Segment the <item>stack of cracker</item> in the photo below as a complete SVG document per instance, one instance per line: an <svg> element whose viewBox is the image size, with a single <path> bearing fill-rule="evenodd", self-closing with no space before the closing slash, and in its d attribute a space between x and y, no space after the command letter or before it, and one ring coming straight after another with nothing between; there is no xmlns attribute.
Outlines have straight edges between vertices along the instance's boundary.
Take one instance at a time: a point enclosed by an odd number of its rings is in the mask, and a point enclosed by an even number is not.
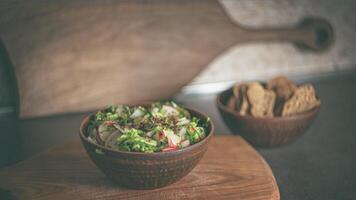
<svg viewBox="0 0 356 200"><path fill-rule="evenodd" d="M259 82L254 82L247 84L236 84L233 88L233 95L228 102L228 107L236 111L241 115L251 115L256 117L290 116L308 111L320 105L320 100L317 98L314 87L310 84L306 84L298 86L291 82L284 76L278 76L268 81L265 87Z"/></svg>

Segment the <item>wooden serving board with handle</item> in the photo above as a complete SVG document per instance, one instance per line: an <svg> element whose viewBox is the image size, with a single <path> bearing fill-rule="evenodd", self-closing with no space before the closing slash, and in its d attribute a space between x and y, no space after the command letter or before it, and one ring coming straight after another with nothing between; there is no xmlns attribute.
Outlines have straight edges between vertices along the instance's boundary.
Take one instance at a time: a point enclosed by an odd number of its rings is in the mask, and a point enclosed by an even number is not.
<svg viewBox="0 0 356 200"><path fill-rule="evenodd" d="M278 200L280 197L278 187L272 172L269 166L259 154L246 142L240 136L217 136L212 139L207 152L194 170L181 180L169 186L163 188L152 190L129 190L112 184L96 167L91 161L87 155L84 149L78 140L68 142L63 145L41 154L30 159L19 163L11 167L0 169L0 197L11 197L17 199L61 199L75 199L79 200L90 199L214 199L255 200L259 199L268 200Z"/></svg>
<svg viewBox="0 0 356 200"><path fill-rule="evenodd" d="M69 1L16 1L6 0L1 2L0 11L0 34L13 61L17 76L20 96L21 117L30 117L61 113L96 109L111 103L131 103L169 98L188 83L216 57L232 46L248 42L269 41L277 41L292 42L302 47L319 51L327 49L332 42L332 28L326 21L319 19L308 19L289 27L255 29L242 26L231 21L219 3L215 0L144 0L100 1L91 0Z"/></svg>

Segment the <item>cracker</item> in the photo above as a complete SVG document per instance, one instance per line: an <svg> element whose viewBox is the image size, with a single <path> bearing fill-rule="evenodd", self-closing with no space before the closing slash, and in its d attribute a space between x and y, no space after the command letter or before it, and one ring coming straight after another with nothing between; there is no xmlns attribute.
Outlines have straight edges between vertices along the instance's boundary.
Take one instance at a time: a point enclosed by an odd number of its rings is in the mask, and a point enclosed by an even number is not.
<svg viewBox="0 0 356 200"><path fill-rule="evenodd" d="M297 88L294 92L292 96L284 105L282 112L282 116L286 116L293 115L307 111L312 109L320 105L320 101L316 96L315 90L313 86L310 84L306 84Z"/></svg>
<svg viewBox="0 0 356 200"><path fill-rule="evenodd" d="M290 98L295 90L297 89L297 86L287 79L287 77L283 76L278 76L268 81L266 88L270 90L274 90L276 92L277 98L280 100L278 101L284 101ZM285 102L281 102L283 103Z"/></svg>
<svg viewBox="0 0 356 200"><path fill-rule="evenodd" d="M248 86L245 84L235 84L233 87L233 97L235 100L235 110L241 115L245 115L248 113L249 105L246 95L246 91Z"/></svg>
<svg viewBox="0 0 356 200"><path fill-rule="evenodd" d="M255 117L271 117L274 115L273 112L276 96L275 92L271 90L264 89L262 85L261 84L257 82L253 82L248 86L247 93L247 97L249 102L251 106L250 111L251 115Z"/></svg>

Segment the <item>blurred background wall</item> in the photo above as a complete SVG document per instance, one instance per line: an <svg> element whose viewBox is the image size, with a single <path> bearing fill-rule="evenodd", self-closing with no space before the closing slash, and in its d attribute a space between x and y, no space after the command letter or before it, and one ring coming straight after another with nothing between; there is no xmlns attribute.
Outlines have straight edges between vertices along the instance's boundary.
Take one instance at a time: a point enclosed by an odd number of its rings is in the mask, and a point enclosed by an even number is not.
<svg viewBox="0 0 356 200"><path fill-rule="evenodd" d="M161 12L169 16L182 10L182 3L185 11L179 15L185 20L177 21L166 21L169 28L162 26L163 17L158 17L148 20L138 21L152 17L155 13L154 6L126 1L109 0L105 1L45 1L37 2L9 0L0 3L0 33L12 59L17 77L20 100L20 117L35 117L63 113L93 110L108 104L157 99L171 98L183 85L196 86L208 83L223 83L258 79L262 80L278 74L284 74L293 78L320 76L333 73L342 73L354 69L356 48L354 35L356 28L355 0L327 0L323 1L311 0L220 0L223 6L232 20L242 25L259 28L291 26L310 15L328 20L332 24L335 34L335 44L325 52L303 52L289 43L271 43L261 42L236 46L225 51L221 50L209 56L203 52L214 52L227 38L221 34L228 31L227 24L232 25L217 1L157 1L163 4L175 3L175 6L165 7ZM119 20L129 12L136 12L130 20ZM186 16L197 19L199 23L187 23ZM209 66L191 82L191 78L207 65ZM199 47L199 42L203 42L206 47L198 50L193 47ZM168 46L172 46L171 50L162 50ZM150 85L140 80L144 77ZM200 67L196 72L188 70ZM132 87L135 83L140 83L139 87ZM119 6L122 2L130 6ZM194 39L188 43L189 35ZM179 70L186 66L184 73ZM170 88L162 90L167 84ZM175 39L166 39L173 35ZM161 82L161 77L168 78ZM207 44L213 36L217 36ZM154 95L161 96L149 98Z"/></svg>
<svg viewBox="0 0 356 200"><path fill-rule="evenodd" d="M335 34L335 44L331 49L325 52L317 53L306 53L294 48L292 44L288 43L283 44L279 43L263 43L243 45L230 49L229 51L217 58L191 84L207 83L229 81L237 81L259 79L265 79L277 74L284 74L295 77L312 76L318 76L331 73L340 72L344 72L351 69L355 69L356 57L356 19L356 0L297 0L299 1L288 0L219 0L223 5L232 19L240 24L259 27L264 26L272 26L289 25L297 22L305 16L318 16L326 19L332 24Z"/></svg>

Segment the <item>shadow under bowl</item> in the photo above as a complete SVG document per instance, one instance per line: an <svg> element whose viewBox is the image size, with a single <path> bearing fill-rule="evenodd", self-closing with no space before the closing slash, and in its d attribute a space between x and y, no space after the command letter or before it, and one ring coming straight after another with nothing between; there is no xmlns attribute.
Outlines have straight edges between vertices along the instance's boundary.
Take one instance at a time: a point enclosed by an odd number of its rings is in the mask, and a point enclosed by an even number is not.
<svg viewBox="0 0 356 200"><path fill-rule="evenodd" d="M152 189L166 186L175 182L187 175L198 163L208 148L208 144L213 134L214 128L212 122L209 120L208 129L208 135L202 141L182 149L176 151L168 152L144 153L138 152L132 152L113 150L97 144L90 142L87 137L87 132L86 130L92 113L81 122L79 134L81 141L91 159L98 168L112 181L124 187L135 189ZM207 116L192 109L186 108L193 116L206 120Z"/></svg>
<svg viewBox="0 0 356 200"><path fill-rule="evenodd" d="M221 116L229 128L234 134L238 134L245 138L248 142L257 147L274 147L290 143L294 141L308 129L318 114L320 106L313 109L293 116L273 117L254 117L250 115L241 115L237 112L232 110L226 106L229 98L233 95L232 88L224 91L217 96L216 103Z"/></svg>

